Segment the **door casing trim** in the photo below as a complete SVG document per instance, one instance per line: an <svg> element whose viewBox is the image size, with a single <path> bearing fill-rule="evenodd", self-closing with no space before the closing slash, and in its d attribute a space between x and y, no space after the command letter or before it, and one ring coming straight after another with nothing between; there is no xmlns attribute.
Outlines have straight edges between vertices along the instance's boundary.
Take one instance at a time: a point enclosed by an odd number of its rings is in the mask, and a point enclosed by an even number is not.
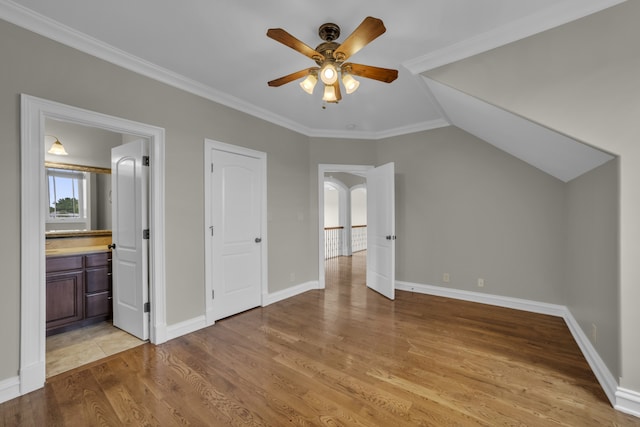
<svg viewBox="0 0 640 427"><path fill-rule="evenodd" d="M44 149L45 119L48 118L145 138L150 141L150 154L149 223L152 231L150 240L149 257L150 300L151 308L150 342L156 344L166 341L166 295L165 272L165 219L164 215L165 195L164 177L165 173L165 130L162 128L22 94L21 99L21 280L20 357L19 375L21 395L43 387L46 378L45 363L45 345L46 303L45 280L46 269L45 258L45 208L46 192L44 170Z"/></svg>

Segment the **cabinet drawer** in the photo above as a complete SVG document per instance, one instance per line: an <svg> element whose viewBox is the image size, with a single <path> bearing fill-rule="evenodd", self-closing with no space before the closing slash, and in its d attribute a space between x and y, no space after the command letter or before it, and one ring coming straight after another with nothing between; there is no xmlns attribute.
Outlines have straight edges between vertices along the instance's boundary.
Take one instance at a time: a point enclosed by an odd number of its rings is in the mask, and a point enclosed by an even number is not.
<svg viewBox="0 0 640 427"><path fill-rule="evenodd" d="M91 293L107 291L111 290L111 274L109 266L102 266L104 267L87 268L85 272L86 276L85 285L86 293Z"/></svg>
<svg viewBox="0 0 640 427"><path fill-rule="evenodd" d="M111 311L111 296L110 292L104 292L85 296L85 310L86 318L97 316L106 315L110 315Z"/></svg>
<svg viewBox="0 0 640 427"><path fill-rule="evenodd" d="M74 256L50 257L46 257L46 269L47 273L56 271L75 270L83 268L83 256L79 255Z"/></svg>
<svg viewBox="0 0 640 427"><path fill-rule="evenodd" d="M91 267L104 266L109 264L111 260L111 252L103 252L99 253L89 254L85 256L86 267Z"/></svg>

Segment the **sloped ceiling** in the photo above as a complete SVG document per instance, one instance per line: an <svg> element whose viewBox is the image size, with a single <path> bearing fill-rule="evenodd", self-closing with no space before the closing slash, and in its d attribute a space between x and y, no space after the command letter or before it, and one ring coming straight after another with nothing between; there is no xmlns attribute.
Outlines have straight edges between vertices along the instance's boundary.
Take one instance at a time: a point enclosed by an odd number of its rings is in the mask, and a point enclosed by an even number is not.
<svg viewBox="0 0 640 427"><path fill-rule="evenodd" d="M613 156L515 115L450 87L424 77L426 83L434 95L450 122L454 125L486 141L500 149L561 180L567 182L612 159Z"/></svg>

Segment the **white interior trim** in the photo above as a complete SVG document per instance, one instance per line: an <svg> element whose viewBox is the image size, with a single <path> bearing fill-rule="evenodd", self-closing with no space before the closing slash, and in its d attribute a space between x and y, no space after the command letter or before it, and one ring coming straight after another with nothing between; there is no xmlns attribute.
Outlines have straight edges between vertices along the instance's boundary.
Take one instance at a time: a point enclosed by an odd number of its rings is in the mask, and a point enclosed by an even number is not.
<svg viewBox="0 0 640 427"><path fill-rule="evenodd" d="M151 231L149 265L151 311L150 342L157 344L166 341L166 309L164 232L165 228L164 211L164 129L54 102L22 94L21 99L21 312L20 345L20 393L24 394L42 387L45 381L45 326L46 322L45 261L45 204L46 186L44 166L44 149L45 119L49 118L145 138L150 141L150 216L149 220Z"/></svg>
<svg viewBox="0 0 640 427"><path fill-rule="evenodd" d="M267 294L263 296L263 306L267 306L275 303L301 294L310 290L319 289L317 281L308 281L276 292Z"/></svg>
<svg viewBox="0 0 640 427"><path fill-rule="evenodd" d="M20 396L20 380L19 376L14 376L16 377L11 377L4 380L0 381L0 403L5 402Z"/></svg>
<svg viewBox="0 0 640 427"><path fill-rule="evenodd" d="M310 137L319 137L365 139L375 140L433 129L448 125L444 120L436 119L378 132L363 132L351 130L337 131L328 131L306 127L286 117L274 113L267 109L258 107L238 98L140 58L31 10L25 6L9 0L0 0L0 18L40 35L121 67L160 82L267 121Z"/></svg>
<svg viewBox="0 0 640 427"><path fill-rule="evenodd" d="M212 149L250 157L260 160L262 170L261 211L261 280L262 284L261 295L261 306L265 305L265 297L268 293L268 250L267 219L267 153L243 147L225 143L205 138L204 143L204 205L204 234L208 237L211 214L211 204L210 200L211 190L211 177L210 170L212 162ZM213 288L212 283L212 273L211 256L213 252L211 239L205 237L205 317L207 326L215 324L215 314L213 310L213 301L211 297Z"/></svg>
<svg viewBox="0 0 640 427"><path fill-rule="evenodd" d="M620 387L618 387L615 394L616 398L615 409L620 411L640 418L640 394L638 392Z"/></svg>

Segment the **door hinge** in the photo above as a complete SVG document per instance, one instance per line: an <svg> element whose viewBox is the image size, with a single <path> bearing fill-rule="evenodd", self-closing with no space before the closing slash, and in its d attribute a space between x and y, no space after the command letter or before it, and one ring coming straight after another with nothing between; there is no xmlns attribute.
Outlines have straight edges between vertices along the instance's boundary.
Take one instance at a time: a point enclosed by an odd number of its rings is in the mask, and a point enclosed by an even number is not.
<svg viewBox="0 0 640 427"><path fill-rule="evenodd" d="M142 159L142 165L144 166L148 166L150 165L150 161L149 156L143 156Z"/></svg>
<svg viewBox="0 0 640 427"><path fill-rule="evenodd" d="M215 164L211 163L211 173L215 172L214 171L214 165Z"/></svg>
<svg viewBox="0 0 640 427"><path fill-rule="evenodd" d="M215 299L215 292L216 291L212 290L212 299Z"/></svg>
<svg viewBox="0 0 640 427"><path fill-rule="evenodd" d="M150 237L150 231L149 229L145 229L142 231L143 239L144 239L148 240Z"/></svg>
<svg viewBox="0 0 640 427"><path fill-rule="evenodd" d="M150 302L146 302L143 309L144 313L149 313L150 311Z"/></svg>

